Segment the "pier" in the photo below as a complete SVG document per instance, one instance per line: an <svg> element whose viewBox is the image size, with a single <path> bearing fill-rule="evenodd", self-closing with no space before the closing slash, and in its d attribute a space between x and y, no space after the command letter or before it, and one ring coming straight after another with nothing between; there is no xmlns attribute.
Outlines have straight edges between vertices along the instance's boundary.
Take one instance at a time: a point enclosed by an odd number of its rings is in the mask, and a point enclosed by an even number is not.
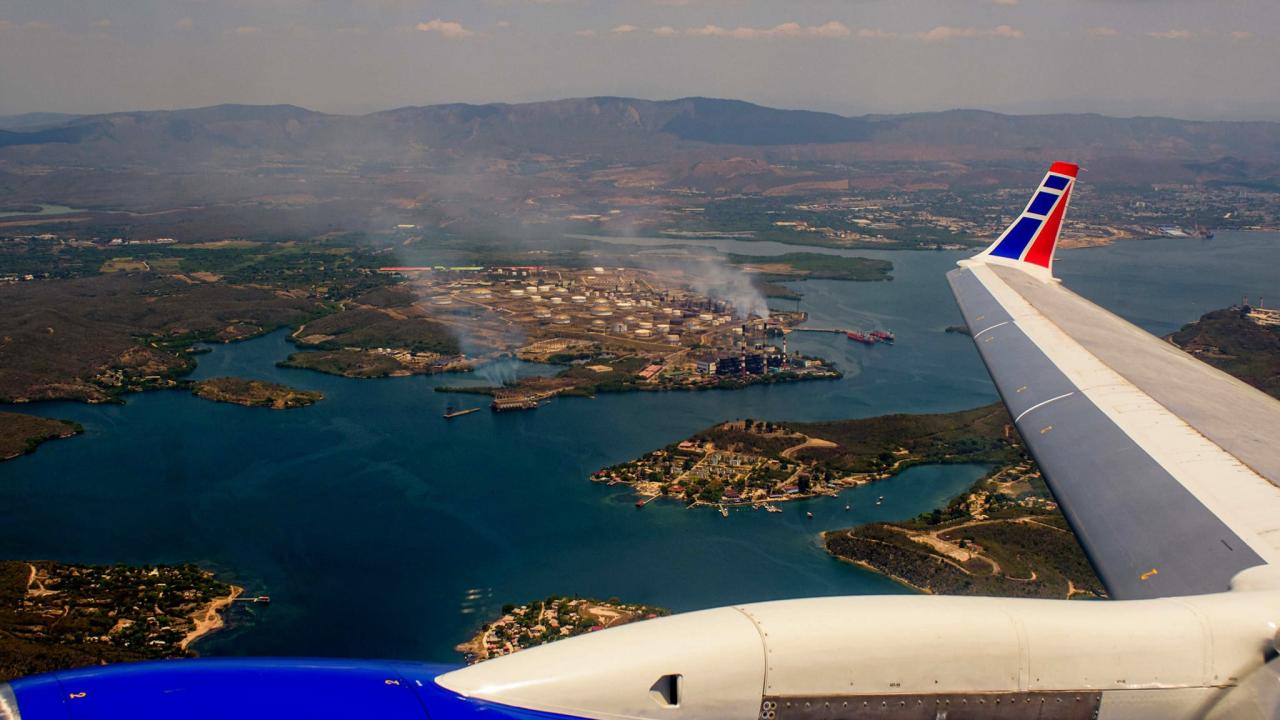
<svg viewBox="0 0 1280 720"><path fill-rule="evenodd" d="M821 333L844 334L852 331L840 328L810 327L795 327L790 329L790 332L812 332Z"/></svg>

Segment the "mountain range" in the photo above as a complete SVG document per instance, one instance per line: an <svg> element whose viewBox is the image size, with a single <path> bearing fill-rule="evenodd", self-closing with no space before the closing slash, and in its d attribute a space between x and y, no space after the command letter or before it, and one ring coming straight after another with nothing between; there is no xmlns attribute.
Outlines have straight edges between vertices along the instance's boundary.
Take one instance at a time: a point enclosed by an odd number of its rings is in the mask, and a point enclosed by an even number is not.
<svg viewBox="0 0 1280 720"><path fill-rule="evenodd" d="M1280 122L1191 121L1154 117L1116 118L1090 114L1017 116L972 110L851 117L813 111L773 109L738 101L700 98L660 101L601 97L520 104L440 105L401 108L357 116L325 114L294 106L224 105L186 110L130 112L80 116L32 115L0 118L0 162L158 163L163 166L202 161L233 161L237 159L394 161L408 157L515 157L529 154L586 155L609 161L662 160L678 152L704 150L708 156L724 154L712 148L730 146L751 149L750 156L822 160L893 159L920 161L1068 157L1082 161L1119 156L1204 163L1229 157L1268 163L1280 161Z"/></svg>

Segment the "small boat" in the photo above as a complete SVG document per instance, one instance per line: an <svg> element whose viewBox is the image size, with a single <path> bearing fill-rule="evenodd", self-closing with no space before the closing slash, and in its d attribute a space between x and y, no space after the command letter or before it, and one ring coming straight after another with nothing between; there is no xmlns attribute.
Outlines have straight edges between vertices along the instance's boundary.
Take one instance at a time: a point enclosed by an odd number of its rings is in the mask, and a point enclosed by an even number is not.
<svg viewBox="0 0 1280 720"><path fill-rule="evenodd" d="M813 513L811 512L806 512L806 515L807 519L813 519L814 517Z"/></svg>
<svg viewBox="0 0 1280 720"><path fill-rule="evenodd" d="M262 595L253 599L253 604L258 604L265 605L270 604L271 601L269 595Z"/></svg>
<svg viewBox="0 0 1280 720"><path fill-rule="evenodd" d="M443 415L443 419L452 419L477 412L483 408L478 407L462 409L455 409L449 406Z"/></svg>
<svg viewBox="0 0 1280 720"><path fill-rule="evenodd" d="M719 510L720 513L722 517L726 517L726 519L729 515L729 511L723 506L721 506Z"/></svg>
<svg viewBox="0 0 1280 720"><path fill-rule="evenodd" d="M844 509L847 512L851 510L851 506L847 504Z"/></svg>

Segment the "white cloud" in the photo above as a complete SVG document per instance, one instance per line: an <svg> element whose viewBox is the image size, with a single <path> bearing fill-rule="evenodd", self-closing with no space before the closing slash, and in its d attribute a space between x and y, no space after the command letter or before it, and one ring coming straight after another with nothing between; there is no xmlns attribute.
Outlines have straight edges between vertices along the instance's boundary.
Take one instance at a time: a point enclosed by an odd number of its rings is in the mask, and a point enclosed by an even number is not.
<svg viewBox="0 0 1280 720"><path fill-rule="evenodd" d="M930 30L913 34L914 38L927 42L939 42L957 38L974 38L985 37L1008 38L1021 38L1023 34L1022 30L1006 25L1001 25L988 29L972 27L937 26Z"/></svg>
<svg viewBox="0 0 1280 720"><path fill-rule="evenodd" d="M1241 40L1253 38L1253 33L1248 31L1234 31L1230 33L1230 34L1233 39Z"/></svg>
<svg viewBox="0 0 1280 720"><path fill-rule="evenodd" d="M53 26L50 23L42 21L31 21L26 23L23 27L27 29L36 30L51 30Z"/></svg>
<svg viewBox="0 0 1280 720"><path fill-rule="evenodd" d="M1114 28L1107 26L1090 27L1087 31L1089 35L1097 37L1113 37L1119 35L1119 31Z"/></svg>
<svg viewBox="0 0 1280 720"><path fill-rule="evenodd" d="M501 20L496 23L496 27L503 28L507 28L511 27L511 23L505 20Z"/></svg>
<svg viewBox="0 0 1280 720"><path fill-rule="evenodd" d="M686 34L693 36L714 37L724 37L738 39L783 38L813 37L818 38L841 38L848 37L853 33L846 25L838 21L831 21L817 26L803 26L794 22L785 23L768 28L739 27L731 29L712 24L685 30Z"/></svg>
<svg viewBox="0 0 1280 720"><path fill-rule="evenodd" d="M104 18L97 21L92 25L95 27L101 29L105 29L110 28L112 23L109 19Z"/></svg>
<svg viewBox="0 0 1280 720"><path fill-rule="evenodd" d="M611 29L610 32L616 34L625 34L634 32L639 29L635 26L630 24L622 24Z"/></svg>
<svg viewBox="0 0 1280 720"><path fill-rule="evenodd" d="M420 22L415 26L416 30L423 32L433 32L450 39L459 39L471 37L475 35L474 31L468 29L460 23L452 21L445 21L438 18L427 22Z"/></svg>
<svg viewBox="0 0 1280 720"><path fill-rule="evenodd" d="M581 30L577 30L574 34L579 37L593 37L597 34L595 30L591 29L585 29Z"/></svg>
<svg viewBox="0 0 1280 720"><path fill-rule="evenodd" d="M1190 39L1192 35L1191 31L1176 29L1164 31L1155 31L1147 33L1150 37L1163 39L1180 40Z"/></svg>
<svg viewBox="0 0 1280 720"><path fill-rule="evenodd" d="M251 35L261 32L261 28L256 26L239 26L233 31L238 35Z"/></svg>
<svg viewBox="0 0 1280 720"><path fill-rule="evenodd" d="M660 37L672 37L677 35L680 33L673 26L661 26L653 29L653 33Z"/></svg>

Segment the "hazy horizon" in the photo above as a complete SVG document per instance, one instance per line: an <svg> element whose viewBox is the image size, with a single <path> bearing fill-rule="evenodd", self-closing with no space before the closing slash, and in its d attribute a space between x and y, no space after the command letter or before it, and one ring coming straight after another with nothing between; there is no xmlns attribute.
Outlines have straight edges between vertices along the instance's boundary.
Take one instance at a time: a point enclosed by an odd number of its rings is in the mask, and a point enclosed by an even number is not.
<svg viewBox="0 0 1280 720"><path fill-rule="evenodd" d="M714 97L849 115L910 113L969 108L1016 114L1073 112L1196 119L1280 120L1280 99L1272 91L1280 56L1280 5L1259 0L1085 0L1065 6L1040 0L800 0L784 3L755 0L455 0L141 0L111 5L70 0L3 0L0 4L0 114L56 112L79 114L237 104L293 104L323 112L358 114L389 108L450 103L524 102L598 96L651 98Z"/></svg>
<svg viewBox="0 0 1280 720"><path fill-rule="evenodd" d="M643 97L608 95L572 96L512 102L499 100L467 102L445 101L419 105L399 105L347 112L322 110L293 103L243 103L231 101L201 105L162 107L142 107L96 112L75 113L37 110L0 114L0 120L45 115L76 117L142 112L180 112L224 106L263 107L283 106L296 107L306 111L336 116L357 117L408 108L456 105L482 106L491 105L517 105L565 102L606 98L661 103L697 99L731 102L746 102L769 109L827 113L848 117L941 114L955 112L986 112L1003 115L1030 117L1038 115L1095 115L1116 119L1156 118L1185 121L1257 122L1280 123L1280 115L1268 118L1234 117L1195 117L1154 114L1126 114L1079 110L1048 111L1044 112L1001 110L979 107L956 107L898 112L882 112L848 113L809 107L772 105L729 97L698 96L664 97Z"/></svg>

